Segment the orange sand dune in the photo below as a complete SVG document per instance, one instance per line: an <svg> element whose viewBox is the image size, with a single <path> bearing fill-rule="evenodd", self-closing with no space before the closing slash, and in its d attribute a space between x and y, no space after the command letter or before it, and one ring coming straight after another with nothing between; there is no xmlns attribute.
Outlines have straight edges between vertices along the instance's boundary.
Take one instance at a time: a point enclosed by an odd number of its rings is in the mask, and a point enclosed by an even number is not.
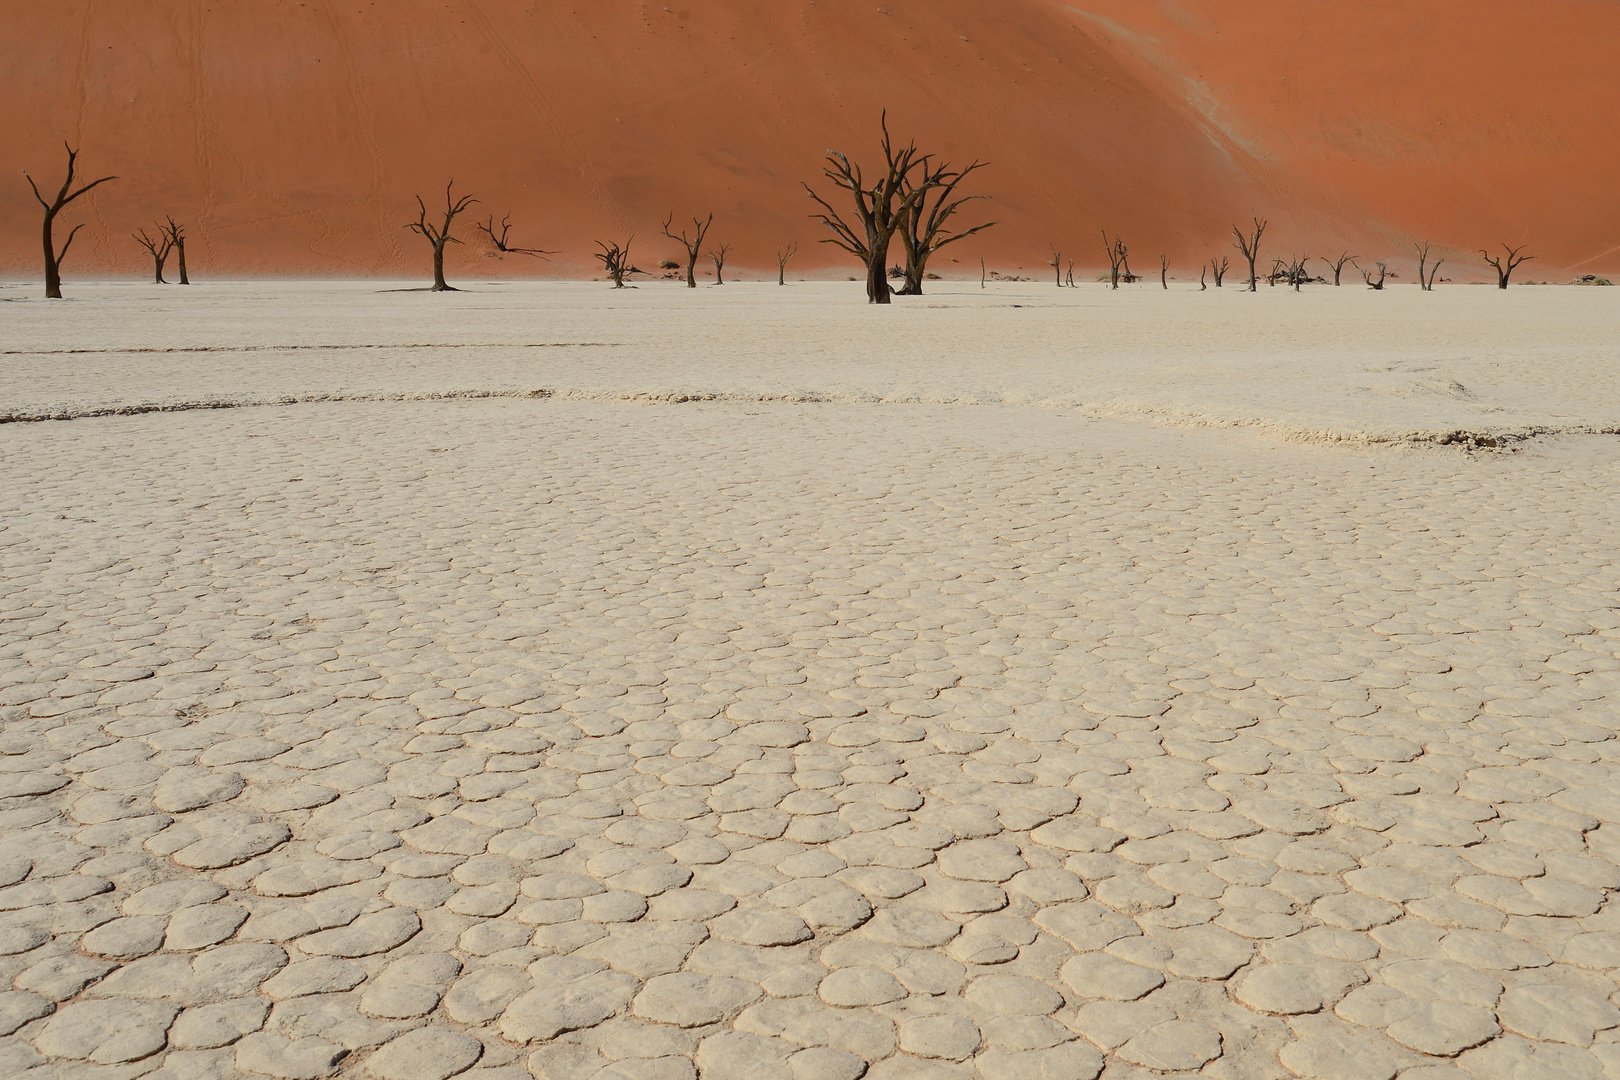
<svg viewBox="0 0 1620 1080"><path fill-rule="evenodd" d="M635 236L635 261L647 268L678 249L659 235L664 215L716 212L715 241L733 243L732 265L774 271L774 247L800 242L799 270L847 265L820 237L799 182L817 179L826 148L870 156L882 107L895 130L954 160L989 159L979 190L995 198L971 207L1001 224L949 251L940 271L977 272L980 255L1001 270L1045 275L1051 242L1084 267L1101 263L1100 228L1124 234L1137 272L1154 271L1162 250L1176 272L1230 246L1230 225L1253 208L1272 217L1271 248L1399 256L1414 235L1458 251L1500 240L1531 243L1539 276L1620 266L1620 136L1614 117L1620 74L1608 55L1620 37L1620 4L1609 0L1455 0L1277 4L1208 0L1000 0L790 0L761 6L705 0L572 6L544 0L410 0L202 5L169 0L5 2L10 49L0 70L10 107L0 116L0 151L13 179L0 184L0 264L11 274L38 274L38 212L17 168L58 183L64 136L82 148L84 168L122 177L70 209L63 220L88 223L68 261L68 280L150 264L128 234L166 212L190 226L189 262L197 274L424 274L427 244L403 230L419 191L433 203L448 179L479 197L478 213L513 214L515 242L558 250L551 264L495 258L468 223L448 262L450 275L588 272L595 240Z"/></svg>

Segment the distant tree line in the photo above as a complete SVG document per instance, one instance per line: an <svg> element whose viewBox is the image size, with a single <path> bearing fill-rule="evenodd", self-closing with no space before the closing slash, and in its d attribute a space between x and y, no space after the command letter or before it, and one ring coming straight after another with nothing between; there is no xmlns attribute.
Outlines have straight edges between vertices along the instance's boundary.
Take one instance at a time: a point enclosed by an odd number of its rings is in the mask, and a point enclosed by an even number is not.
<svg viewBox="0 0 1620 1080"><path fill-rule="evenodd" d="M831 234L820 241L845 251L862 264L868 303L889 304L892 295L921 296L931 259L945 247L993 227L995 220L960 228L956 218L968 204L990 196L958 193L974 174L989 164L976 159L961 169L918 148L914 139L901 147L890 134L886 112L880 117L880 153L871 172L841 151L829 150L822 173L844 200L841 210L807 183L802 186L817 208L810 216ZM1328 281L1309 270L1311 261L1322 261L1332 272L1332 285L1340 286L1345 265L1356 267L1368 288L1382 291L1390 274L1386 262L1374 261L1377 278L1348 251L1318 260L1302 255L1272 258L1269 270L1262 271L1261 248L1269 222L1256 213L1248 226L1233 226L1234 246L1247 267L1247 291L1256 292L1260 279L1294 288ZM54 238L59 216L76 200L118 176L103 176L85 183L78 176L78 151L67 143L66 175L59 189L49 199L25 170L24 174L43 212L42 241L46 298L61 298L61 267L82 224L74 225L58 248ZM430 244L434 292L455 291L444 276L446 246L463 243L455 234L456 220L479 201L471 195L455 196L453 179L446 185L444 211L430 214L422 197L417 194L418 216L403 226ZM697 263L705 256L713 265L715 285L724 285L724 269L733 244L708 242L716 216L712 211L676 232L673 211L663 221L663 236L681 245L682 261L662 260L664 268L683 272L687 288L697 288ZM168 215L152 228L140 227L131 235L153 260L154 283L165 284L168 258L176 257L180 285L190 284L186 261L186 230ZM622 241L599 240L594 257L616 289L643 272L629 259L633 235ZM1129 267L1129 248L1120 234L1102 230L1102 242L1109 269L1106 279L1112 291L1141 280ZM557 252L517 245L511 238L511 214L496 225L493 214L475 225L496 252L545 259ZM1481 249L1482 260L1496 272L1498 288L1506 290L1516 268L1535 257L1503 242L1500 257ZM1420 289L1432 292L1445 258L1430 261L1429 242L1415 244ZM1200 266L1199 289L1222 288L1232 260L1223 254ZM1054 242L1050 262L1058 287L1074 287L1074 259L1065 260ZM778 285L785 285L786 266L800 248L795 241L777 249ZM1169 258L1160 254L1160 285L1168 290ZM904 260L891 264L889 252L897 240ZM992 276L981 263L981 287Z"/></svg>

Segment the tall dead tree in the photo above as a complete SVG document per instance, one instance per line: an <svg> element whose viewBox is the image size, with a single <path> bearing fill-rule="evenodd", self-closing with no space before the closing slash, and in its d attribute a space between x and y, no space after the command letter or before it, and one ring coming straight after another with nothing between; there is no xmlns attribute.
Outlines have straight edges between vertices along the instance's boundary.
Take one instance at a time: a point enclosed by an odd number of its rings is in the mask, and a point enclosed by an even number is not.
<svg viewBox="0 0 1620 1080"><path fill-rule="evenodd" d="M162 228L176 254L180 285L190 285L185 253L185 236L183 227L179 225L170 217L166 216L166 223Z"/></svg>
<svg viewBox="0 0 1620 1080"><path fill-rule="evenodd" d="M955 188L973 172L987 164L976 161L960 171L952 171L947 162L934 166L929 157L925 155L920 161L920 179L915 185L909 175L902 178L902 196L913 197L908 211L898 215L898 231L905 256L905 283L899 291L901 295L922 295L928 260L941 248L993 226L996 222L989 222L959 232L949 229L948 222L966 202L989 198L983 194L954 198Z"/></svg>
<svg viewBox="0 0 1620 1080"><path fill-rule="evenodd" d="M165 231L160 225L157 239L148 236L144 228L133 234L133 238L154 257L154 284L167 284L164 274L164 267L173 245Z"/></svg>
<svg viewBox="0 0 1620 1080"><path fill-rule="evenodd" d="M702 246L707 233L712 226L714 214L711 212L705 221L694 217L695 234L692 238L688 238L685 228L678 236L670 231L673 221L673 211L663 225L664 235L681 243L686 253L686 280L688 288L696 288L695 265L703 250Z"/></svg>
<svg viewBox="0 0 1620 1080"><path fill-rule="evenodd" d="M1255 215L1253 219L1254 229L1252 235L1246 235L1237 225L1232 228L1239 248L1249 266L1249 292L1256 292L1258 280L1256 266L1262 235L1269 222Z"/></svg>
<svg viewBox="0 0 1620 1080"><path fill-rule="evenodd" d="M1110 280L1112 289L1118 290L1121 276L1121 268L1125 263L1128 250L1118 235L1111 243L1107 238L1106 229L1102 233L1105 246L1105 250L1111 266Z"/></svg>
<svg viewBox="0 0 1620 1080"><path fill-rule="evenodd" d="M1285 276L1295 291L1299 293L1301 285L1311 281L1311 276L1306 268L1309 261L1309 257L1304 257L1291 255L1286 267Z"/></svg>
<svg viewBox="0 0 1620 1080"><path fill-rule="evenodd" d="M798 249L798 245L795 241L785 249L779 248L776 251L779 267L779 286L785 286L785 267L787 263L796 253Z"/></svg>
<svg viewBox="0 0 1620 1080"><path fill-rule="evenodd" d="M521 247L509 243L510 214L504 216L497 233L492 214L485 222L475 222L475 227L486 234L492 246L502 255L510 254L531 256L545 260L557 252Z"/></svg>
<svg viewBox="0 0 1620 1080"><path fill-rule="evenodd" d="M453 180L446 187L446 209L442 223L429 222L425 204L420 195L415 196L419 206L419 217L417 221L407 224L405 228L426 238L432 244L434 281L431 291L457 291L446 283L443 270L444 249L449 242L458 244L462 242L451 235L452 224L456 216L478 200L469 195L458 198L452 196Z"/></svg>
<svg viewBox="0 0 1620 1080"><path fill-rule="evenodd" d="M1435 262L1432 268L1426 275L1425 270L1429 253L1430 244L1426 241L1413 244L1419 256L1419 283L1422 291L1433 291L1433 285L1441 266L1445 262L1443 258Z"/></svg>
<svg viewBox="0 0 1620 1080"><path fill-rule="evenodd" d="M902 220L910 214L915 203L928 189L926 182L911 183L912 172L925 164L918 156L914 142L897 151L886 125L886 111L882 119L883 176L869 186L861 168L838 151L829 151L824 175L852 197L854 217L853 226L807 184L805 190L824 212L812 215L834 234L821 242L840 247L863 261L866 268L866 287L869 304L890 304L891 290L888 280L887 263L889 245Z"/></svg>
<svg viewBox="0 0 1620 1080"><path fill-rule="evenodd" d="M1166 254L1161 254L1161 284L1163 289L1168 290L1167 278L1168 266Z"/></svg>
<svg viewBox="0 0 1620 1080"><path fill-rule="evenodd" d="M1482 249L1481 253L1485 261L1495 269L1498 275L1499 289L1508 290L1511 273L1523 262L1533 260L1535 256L1522 256L1518 253L1523 250L1523 245L1516 249L1502 243L1507 255L1503 258L1492 257L1488 251Z"/></svg>
<svg viewBox="0 0 1620 1080"><path fill-rule="evenodd" d="M1323 261L1332 267L1334 272L1334 285L1340 288L1342 269L1345 264L1354 264L1358 256L1344 252L1335 259L1328 259L1324 257Z"/></svg>
<svg viewBox="0 0 1620 1080"><path fill-rule="evenodd" d="M1386 265L1382 262L1377 262L1378 277L1375 282L1368 270L1360 270L1369 288L1380 292L1385 288L1386 271Z"/></svg>
<svg viewBox="0 0 1620 1080"><path fill-rule="evenodd" d="M1229 269L1229 257L1223 255L1218 264L1213 258L1210 262L1210 267L1216 288L1222 288L1224 277Z"/></svg>
<svg viewBox="0 0 1620 1080"><path fill-rule="evenodd" d="M57 216L67 205L101 184L117 179L116 175L103 177L74 189L77 151L64 141L68 156L66 178L54 199L47 203L30 175L24 169L24 174L36 198L45 211L42 232L45 277L46 299L62 299L60 283L60 267L74 237L83 224L75 225L58 251L53 242L53 226Z"/></svg>
<svg viewBox="0 0 1620 1080"><path fill-rule="evenodd" d="M707 256L715 265L716 285L724 285L723 274L724 263L731 246L730 244L722 244L716 248L712 248L707 251Z"/></svg>
<svg viewBox="0 0 1620 1080"><path fill-rule="evenodd" d="M625 288L624 279L631 274L642 272L630 264L629 257L630 245L633 240L633 236L621 246L616 242L597 241L597 246L603 250L592 256L604 265L605 270L616 289Z"/></svg>

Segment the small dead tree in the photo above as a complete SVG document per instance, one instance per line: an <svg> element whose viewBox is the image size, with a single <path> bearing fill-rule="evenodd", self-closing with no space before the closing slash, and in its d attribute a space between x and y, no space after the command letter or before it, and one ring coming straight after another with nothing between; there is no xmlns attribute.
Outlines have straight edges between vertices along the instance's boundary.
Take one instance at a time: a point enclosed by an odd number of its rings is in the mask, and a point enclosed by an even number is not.
<svg viewBox="0 0 1620 1080"><path fill-rule="evenodd" d="M1234 225L1233 230L1240 251L1249 264L1249 292L1256 292L1258 280L1256 266L1262 236L1269 222L1254 215L1253 220L1253 233L1247 236L1240 227Z"/></svg>
<svg viewBox="0 0 1620 1080"><path fill-rule="evenodd" d="M1201 265L1200 284L1200 291L1207 291L1206 276L1208 272L1208 267Z"/></svg>
<svg viewBox="0 0 1620 1080"><path fill-rule="evenodd" d="M1488 251L1482 249L1481 253L1485 261L1495 269L1498 275L1499 289L1508 290L1511 273L1523 262L1533 260L1535 256L1523 256L1519 254L1523 249L1523 244L1517 249L1502 243L1507 255L1503 258L1492 257Z"/></svg>
<svg viewBox="0 0 1620 1080"><path fill-rule="evenodd" d="M1279 280L1285 279L1288 275L1287 265L1282 259L1274 259L1272 270L1267 274L1268 285L1274 288Z"/></svg>
<svg viewBox="0 0 1620 1080"><path fill-rule="evenodd" d="M486 234L494 248L503 255L507 254L524 255L539 258L544 260L556 252L517 246L509 242L510 214L504 215L497 233L492 213L485 222L475 223L475 227Z"/></svg>
<svg viewBox="0 0 1620 1080"><path fill-rule="evenodd" d="M985 289L987 286L987 272L984 259L981 255L981 290Z"/></svg>
<svg viewBox="0 0 1620 1080"><path fill-rule="evenodd" d="M157 239L148 236L144 228L133 234L134 239L147 250L154 260L154 284L167 284L164 274L164 267L173 245L165 230L159 225Z"/></svg>
<svg viewBox="0 0 1620 1080"><path fill-rule="evenodd" d="M906 259L904 286L898 291L902 295L922 295L928 260L941 248L991 227L996 222L989 222L958 232L949 230L948 222L966 202L989 198L983 194L953 198L955 190L970 174L986 164L977 160L961 171L952 171L946 162L934 167L929 156L920 158L920 180L914 183L909 175L902 179L902 196L913 197L908 211L898 215L898 233Z"/></svg>
<svg viewBox="0 0 1620 1080"><path fill-rule="evenodd" d="M724 263L731 246L730 244L723 244L716 248L712 248L707 251L707 257L714 263L716 276L716 285L724 285L723 274Z"/></svg>
<svg viewBox="0 0 1620 1080"><path fill-rule="evenodd" d="M1073 276L1074 264L1074 260L1069 260L1067 265L1066 282L1067 287L1076 288Z"/></svg>
<svg viewBox="0 0 1620 1080"><path fill-rule="evenodd" d="M1164 290L1168 290L1167 278L1168 266L1166 254L1161 254L1161 285Z"/></svg>
<svg viewBox="0 0 1620 1080"><path fill-rule="evenodd" d="M678 236L670 231L673 223L673 211L664 224L663 231L665 236L681 243L686 251L686 279L688 288L696 288L695 271L695 264L703 250L702 246L706 235L712 226L714 216L712 212L705 221L694 217L695 235L689 239L685 228Z"/></svg>
<svg viewBox="0 0 1620 1080"><path fill-rule="evenodd" d="M117 176L105 176L73 190L76 173L77 151L64 141L68 156L66 177L54 200L47 202L25 169L24 174L37 200L45 210L42 232L44 260L46 299L62 299L60 284L60 266L76 234L83 225L75 225L58 251L53 242L53 226L57 216L67 205L101 184L117 179Z"/></svg>
<svg viewBox="0 0 1620 1080"><path fill-rule="evenodd" d="M1125 265L1128 250L1118 235L1110 242L1104 229L1102 235L1105 246L1105 250L1111 266L1110 278L1111 288L1117 291L1121 278L1121 267ZM1124 272L1129 281L1128 265Z"/></svg>
<svg viewBox="0 0 1620 1080"><path fill-rule="evenodd" d="M798 245L795 241L785 249L779 248L776 251L779 267L779 286L785 286L785 267L787 263L796 253L798 249Z"/></svg>
<svg viewBox="0 0 1620 1080"><path fill-rule="evenodd" d="M1062 261L1060 253L1054 244L1049 244L1052 251L1052 256L1047 265L1054 267L1055 273L1056 283L1059 288L1063 288L1062 271Z"/></svg>
<svg viewBox="0 0 1620 1080"><path fill-rule="evenodd" d="M866 268L866 287L869 304L889 304L891 295L887 269L888 247L902 220L909 216L916 202L928 191L927 181L911 183L911 173L925 164L918 156L914 142L897 151L887 128L885 112L882 118L882 149L884 158L882 177L868 186L861 168L838 151L829 151L824 175L853 198L854 224L847 223L837 211L805 183L806 192L823 210L814 214L834 235L822 241L842 248L863 261Z"/></svg>
<svg viewBox="0 0 1620 1080"><path fill-rule="evenodd" d="M180 285L190 285L185 254L185 237L183 227L175 223L172 217L166 217L166 223L162 228L176 254Z"/></svg>
<svg viewBox="0 0 1620 1080"><path fill-rule="evenodd" d="M1369 271L1362 269L1361 273L1370 289L1380 291L1384 290L1386 275L1386 265L1382 262L1377 262L1378 278L1374 281Z"/></svg>
<svg viewBox="0 0 1620 1080"><path fill-rule="evenodd" d="M1334 286L1338 288L1341 284L1342 267L1347 264L1355 265L1355 260L1360 256L1352 255L1345 251L1335 259L1328 259L1324 257L1323 261L1332 267L1334 272Z"/></svg>
<svg viewBox="0 0 1620 1080"><path fill-rule="evenodd" d="M1216 288L1222 288L1224 277L1229 269L1229 257L1222 256L1218 263L1212 259L1209 264Z"/></svg>
<svg viewBox="0 0 1620 1080"><path fill-rule="evenodd" d="M433 250L434 281L431 292L457 291L446 283L443 270L444 249L449 242L458 244L462 242L451 235L452 224L456 216L478 200L470 196L452 197L453 179L446 187L446 209L442 223L430 222L421 195L415 196L419 206L419 217L417 221L406 225L405 229L420 234L429 241Z"/></svg>
<svg viewBox="0 0 1620 1080"><path fill-rule="evenodd" d="M597 241L597 246L603 250L592 256L602 263L606 272L616 289L621 289L625 287L624 281L627 276L642 272L630 264L629 257L630 245L633 240L633 236L621 246L616 242Z"/></svg>

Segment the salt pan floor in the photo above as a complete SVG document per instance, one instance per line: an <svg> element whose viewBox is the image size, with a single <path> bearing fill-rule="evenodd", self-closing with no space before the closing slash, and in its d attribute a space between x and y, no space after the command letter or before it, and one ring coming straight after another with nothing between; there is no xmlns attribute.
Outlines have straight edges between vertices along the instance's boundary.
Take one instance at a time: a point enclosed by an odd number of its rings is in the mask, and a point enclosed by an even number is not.
<svg viewBox="0 0 1620 1080"><path fill-rule="evenodd" d="M748 293L646 296L654 312L698 303L696 350L639 317L593 315L585 286L532 287L493 318L471 292L435 324L418 312L439 297L384 297L344 284L353 305L409 303L387 342L508 334L642 342L620 375L603 352L450 349L40 355L41 349L219 347L234 317L248 343L315 343L363 333L334 303L295 325L285 317L306 286L234 310L124 285L58 308L0 305L19 327L0 412L256 401L305 389L351 400L0 425L0 972L0 1074L48 1077L686 1080L970 1079L1600 1077L1620 1074L1620 815L1614 439L1586 434L1532 439L1509 451L1282 441L1281 431L1359 431L1384 400L1405 408L1400 430L1443 432L1462 399L1284 393L1260 367L1175 377L1239 387L1202 419L1166 425L1059 402L898 403L907 384L966 382L963 369L876 335L939 313L832 308L824 371L806 357L805 314L772 307L781 336L725 346ZM742 385L889 388L847 400L635 402L644 389ZM1360 298L1317 291L1323 315L1267 306L1272 363ZM1029 364L1014 340L1002 373L984 356L973 379L998 388L1083 382L1089 372ZM1601 393L1578 403L1542 371L1511 407L1601 425ZM1581 307L1571 338L1613 316L1586 293L1529 290L1510 299L1536 319L1534 296ZM991 338L1044 294L1026 286L971 323ZM1544 343L1581 354L1592 387L1614 376L1602 347ZM1129 343L1118 326L1094 334L1103 367ZM1099 291L1069 316L1112 327ZM1118 376L1147 394L1157 382L1151 360ZM1125 299L1144 326L1155 296ZM564 296L557 327L535 301ZM1326 347L1315 372L1347 372Z"/></svg>

